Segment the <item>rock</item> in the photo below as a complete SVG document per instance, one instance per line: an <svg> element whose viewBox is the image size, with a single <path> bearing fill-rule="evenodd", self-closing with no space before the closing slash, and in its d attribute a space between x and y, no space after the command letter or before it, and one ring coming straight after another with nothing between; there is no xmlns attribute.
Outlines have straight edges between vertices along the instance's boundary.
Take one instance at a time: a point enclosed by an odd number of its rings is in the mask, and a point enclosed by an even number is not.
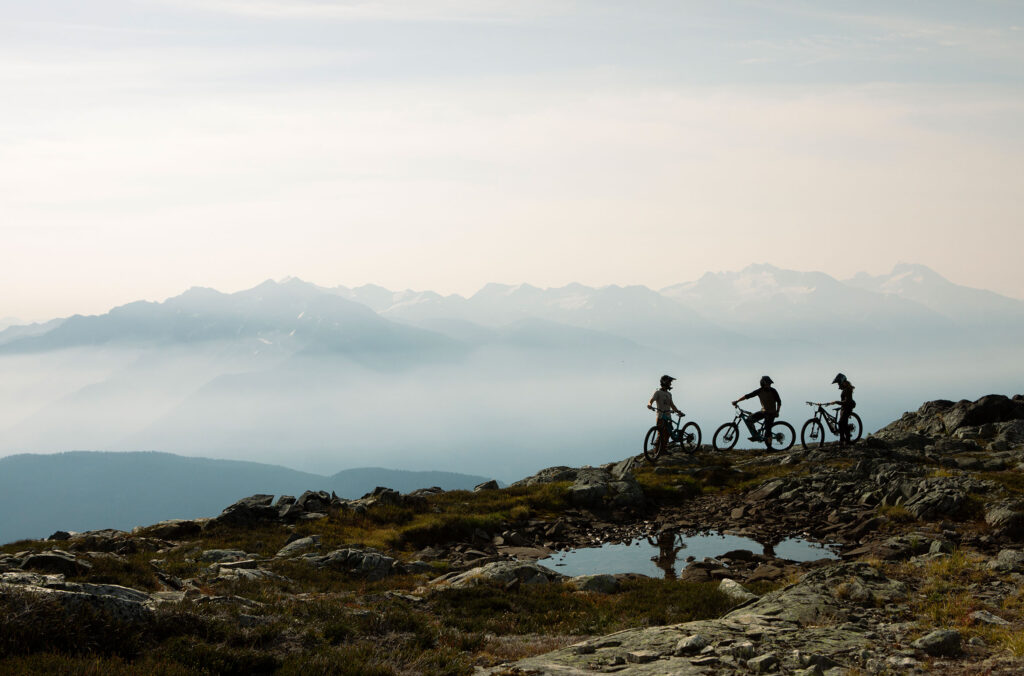
<svg viewBox="0 0 1024 676"><path fill-rule="evenodd" d="M619 588L619 580L612 575L606 574L595 574L593 575L584 575L571 578L565 582L567 585L580 591L595 592L609 594L617 592Z"/></svg>
<svg viewBox="0 0 1024 676"><path fill-rule="evenodd" d="M324 491L310 491L306 490L295 502L294 505L306 513L325 513L330 505L332 500L331 495ZM278 509L279 514L281 509Z"/></svg>
<svg viewBox="0 0 1024 676"><path fill-rule="evenodd" d="M1002 549L995 558L989 561L987 565L990 569L1005 572L1024 572L1024 551L1007 549Z"/></svg>
<svg viewBox="0 0 1024 676"><path fill-rule="evenodd" d="M249 558L248 554L241 550L212 549L203 551L200 557L201 561L206 562L219 563L229 561L236 561Z"/></svg>
<svg viewBox="0 0 1024 676"><path fill-rule="evenodd" d="M378 580L393 574L401 569L398 561L375 550L367 549L346 548L333 551L323 556L307 554L303 557L315 565L354 574L372 580Z"/></svg>
<svg viewBox="0 0 1024 676"><path fill-rule="evenodd" d="M91 564L78 559L70 553L60 550L51 550L29 555L22 560L21 568L27 570L33 570L72 576L85 574L92 568Z"/></svg>
<svg viewBox="0 0 1024 676"><path fill-rule="evenodd" d="M911 645L915 648L921 650L932 656L955 656L960 654L961 650L961 637L960 633L954 630L936 630L916 640Z"/></svg>
<svg viewBox="0 0 1024 676"><path fill-rule="evenodd" d="M985 514L985 521L995 532L998 536L1016 538L1024 536L1024 503L1017 500L1004 500L987 506Z"/></svg>
<svg viewBox="0 0 1024 676"><path fill-rule="evenodd" d="M358 507L365 509L378 505L402 506L404 502L402 495L396 490L385 487L377 487L371 492L366 494L358 500L352 502L352 505Z"/></svg>
<svg viewBox="0 0 1024 676"><path fill-rule="evenodd" d="M58 530L48 537L47 540L54 541L61 541L70 539L71 535L69 532L65 531Z"/></svg>
<svg viewBox="0 0 1024 676"><path fill-rule="evenodd" d="M222 512L214 521L240 526L248 525L266 520L272 520L278 517L279 510L271 505L274 496L266 494L257 494L240 500L226 508Z"/></svg>
<svg viewBox="0 0 1024 676"><path fill-rule="evenodd" d="M492 480L487 481L479 484L474 487L474 492L477 492L485 490L496 490L500 488L500 487L497 481L492 479Z"/></svg>
<svg viewBox="0 0 1024 676"><path fill-rule="evenodd" d="M971 612L970 617L975 624L980 624L1002 626L1007 626L1011 624L1010 622L987 611L983 610Z"/></svg>
<svg viewBox="0 0 1024 676"><path fill-rule="evenodd" d="M779 669L779 659L773 654L764 654L747 661L747 667L755 673L767 673Z"/></svg>
<svg viewBox="0 0 1024 676"><path fill-rule="evenodd" d="M749 641L742 641L732 645L730 651L733 656L739 659L748 659L754 656L756 651L754 644Z"/></svg>
<svg viewBox="0 0 1024 676"><path fill-rule="evenodd" d="M719 583L718 590L736 603L743 603L750 600L758 598L756 594L754 594L732 579L726 578Z"/></svg>
<svg viewBox="0 0 1024 676"><path fill-rule="evenodd" d="M473 586L485 582L497 582L505 585L516 584L545 584L562 579L564 576L539 564L532 562L506 561L497 561L451 576L444 576L431 581L430 585L458 588Z"/></svg>
<svg viewBox="0 0 1024 676"><path fill-rule="evenodd" d="M529 477L520 480L510 485L513 486L530 486L538 484L568 481L575 481L578 470L564 466L557 466L544 469Z"/></svg>
<svg viewBox="0 0 1024 676"><path fill-rule="evenodd" d="M0 584L0 597L13 593L25 593L54 600L61 604L67 611L80 612L85 609L102 612L110 616L116 621L131 623L143 622L151 619L152 615L149 595L141 591L116 585L54 582L46 586L26 585Z"/></svg>
<svg viewBox="0 0 1024 676"><path fill-rule="evenodd" d="M760 564L751 575L747 577L747 582L750 583L761 581L775 581L780 579L785 576L785 571L781 568L768 564Z"/></svg>
<svg viewBox="0 0 1024 676"><path fill-rule="evenodd" d="M763 502L783 492L786 485L785 481L778 479L769 481L747 495L748 502L755 503Z"/></svg>
<svg viewBox="0 0 1024 676"><path fill-rule="evenodd" d="M198 536L202 530L203 521L180 519L172 519L159 522L153 525L144 528L134 529L132 533L141 532L154 537L169 540L180 540Z"/></svg>
<svg viewBox="0 0 1024 676"><path fill-rule="evenodd" d="M626 653L626 661L630 663L641 664L652 662L656 660L660 657L660 654L656 652L648 650L640 650Z"/></svg>
<svg viewBox="0 0 1024 676"><path fill-rule="evenodd" d="M937 489L917 494L904 504L905 508L916 518L923 520L936 520L946 518L953 518L961 515L966 504L966 494L962 491L954 489Z"/></svg>
<svg viewBox="0 0 1024 676"><path fill-rule="evenodd" d="M287 544L277 552L276 557L283 558L296 555L308 549L318 548L320 544L320 535L311 535L311 536L299 538Z"/></svg>
<svg viewBox="0 0 1024 676"><path fill-rule="evenodd" d="M674 656L683 656L699 652L709 645L708 639L699 634L693 634L679 641L676 646L673 652Z"/></svg>

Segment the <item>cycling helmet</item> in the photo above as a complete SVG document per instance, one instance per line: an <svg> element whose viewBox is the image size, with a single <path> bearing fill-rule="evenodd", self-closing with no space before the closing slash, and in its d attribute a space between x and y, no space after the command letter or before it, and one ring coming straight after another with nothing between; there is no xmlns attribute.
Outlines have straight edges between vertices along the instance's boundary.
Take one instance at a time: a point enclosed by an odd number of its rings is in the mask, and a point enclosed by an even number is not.
<svg viewBox="0 0 1024 676"><path fill-rule="evenodd" d="M761 377L760 381L760 385L763 387L773 384L773 381L769 376L765 375Z"/></svg>
<svg viewBox="0 0 1024 676"><path fill-rule="evenodd" d="M660 385L663 387L671 387L672 382L677 378L667 375L663 375L660 379Z"/></svg>
<svg viewBox="0 0 1024 676"><path fill-rule="evenodd" d="M835 377L832 382L834 384L841 384L847 381L847 377L842 373L838 373Z"/></svg>

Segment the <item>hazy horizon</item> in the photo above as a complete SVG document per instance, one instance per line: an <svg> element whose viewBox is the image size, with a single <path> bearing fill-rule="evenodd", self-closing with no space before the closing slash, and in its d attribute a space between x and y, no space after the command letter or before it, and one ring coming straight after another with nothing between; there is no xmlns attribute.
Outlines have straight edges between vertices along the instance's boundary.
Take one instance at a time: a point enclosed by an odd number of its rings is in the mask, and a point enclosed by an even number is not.
<svg viewBox="0 0 1024 676"><path fill-rule="evenodd" d="M135 299L164 299L193 284L231 291L291 275L325 286L375 284L466 295L492 281L542 286L636 284L657 288L764 260L788 269L827 271L843 279L861 270L882 275L898 261L923 262L958 283L1024 299L1024 278L1015 258L1024 245L1018 214L1024 153L1024 9L1019 3L935 1L924 4L728 1L491 1L209 0L53 0L43 3L1 3L0 80L4 87L0 268L0 315L26 319L98 313Z"/></svg>

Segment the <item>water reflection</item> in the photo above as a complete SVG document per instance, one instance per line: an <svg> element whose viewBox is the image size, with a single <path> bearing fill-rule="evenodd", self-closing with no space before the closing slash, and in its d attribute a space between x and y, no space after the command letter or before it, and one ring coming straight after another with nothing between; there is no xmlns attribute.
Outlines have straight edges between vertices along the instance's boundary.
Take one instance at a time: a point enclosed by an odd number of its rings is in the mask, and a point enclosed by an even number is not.
<svg viewBox="0 0 1024 676"><path fill-rule="evenodd" d="M567 575L635 573L675 580L681 568L678 561L679 553L684 549L697 560L719 557L733 550L761 551L766 558L780 558L800 562L827 558L834 559L838 556L824 545L797 538L759 542L749 538L734 535L706 534L688 536L672 531L661 531L657 535L622 543L607 543L602 546L557 552L539 562Z"/></svg>
<svg viewBox="0 0 1024 676"><path fill-rule="evenodd" d="M682 535L671 531L663 530L657 536L657 540L649 536L646 538L649 544L659 548L659 553L651 558L655 565L664 572L665 579L676 579L675 564L678 552L687 547Z"/></svg>

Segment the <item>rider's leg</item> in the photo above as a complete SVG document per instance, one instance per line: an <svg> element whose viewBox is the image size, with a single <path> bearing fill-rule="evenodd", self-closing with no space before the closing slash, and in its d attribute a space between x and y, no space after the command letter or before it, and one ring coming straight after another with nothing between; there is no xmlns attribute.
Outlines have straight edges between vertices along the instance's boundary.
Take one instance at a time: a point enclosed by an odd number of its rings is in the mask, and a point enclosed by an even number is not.
<svg viewBox="0 0 1024 676"><path fill-rule="evenodd" d="M761 440L756 431L754 425L756 422L765 418L767 414L763 411L758 411L749 416L745 422L750 432L750 441L759 441Z"/></svg>
<svg viewBox="0 0 1024 676"><path fill-rule="evenodd" d="M772 450L772 444L771 429L776 417L774 414L765 413L764 418L765 419L763 435L767 450Z"/></svg>
<svg viewBox="0 0 1024 676"><path fill-rule="evenodd" d="M844 407L841 410L838 422L839 430L840 445L842 446L850 443L851 432L849 426L849 421L851 410Z"/></svg>
<svg viewBox="0 0 1024 676"><path fill-rule="evenodd" d="M671 425L669 419L659 415L657 422L658 432L658 438L657 451L659 455L663 453L667 447L671 431Z"/></svg>

